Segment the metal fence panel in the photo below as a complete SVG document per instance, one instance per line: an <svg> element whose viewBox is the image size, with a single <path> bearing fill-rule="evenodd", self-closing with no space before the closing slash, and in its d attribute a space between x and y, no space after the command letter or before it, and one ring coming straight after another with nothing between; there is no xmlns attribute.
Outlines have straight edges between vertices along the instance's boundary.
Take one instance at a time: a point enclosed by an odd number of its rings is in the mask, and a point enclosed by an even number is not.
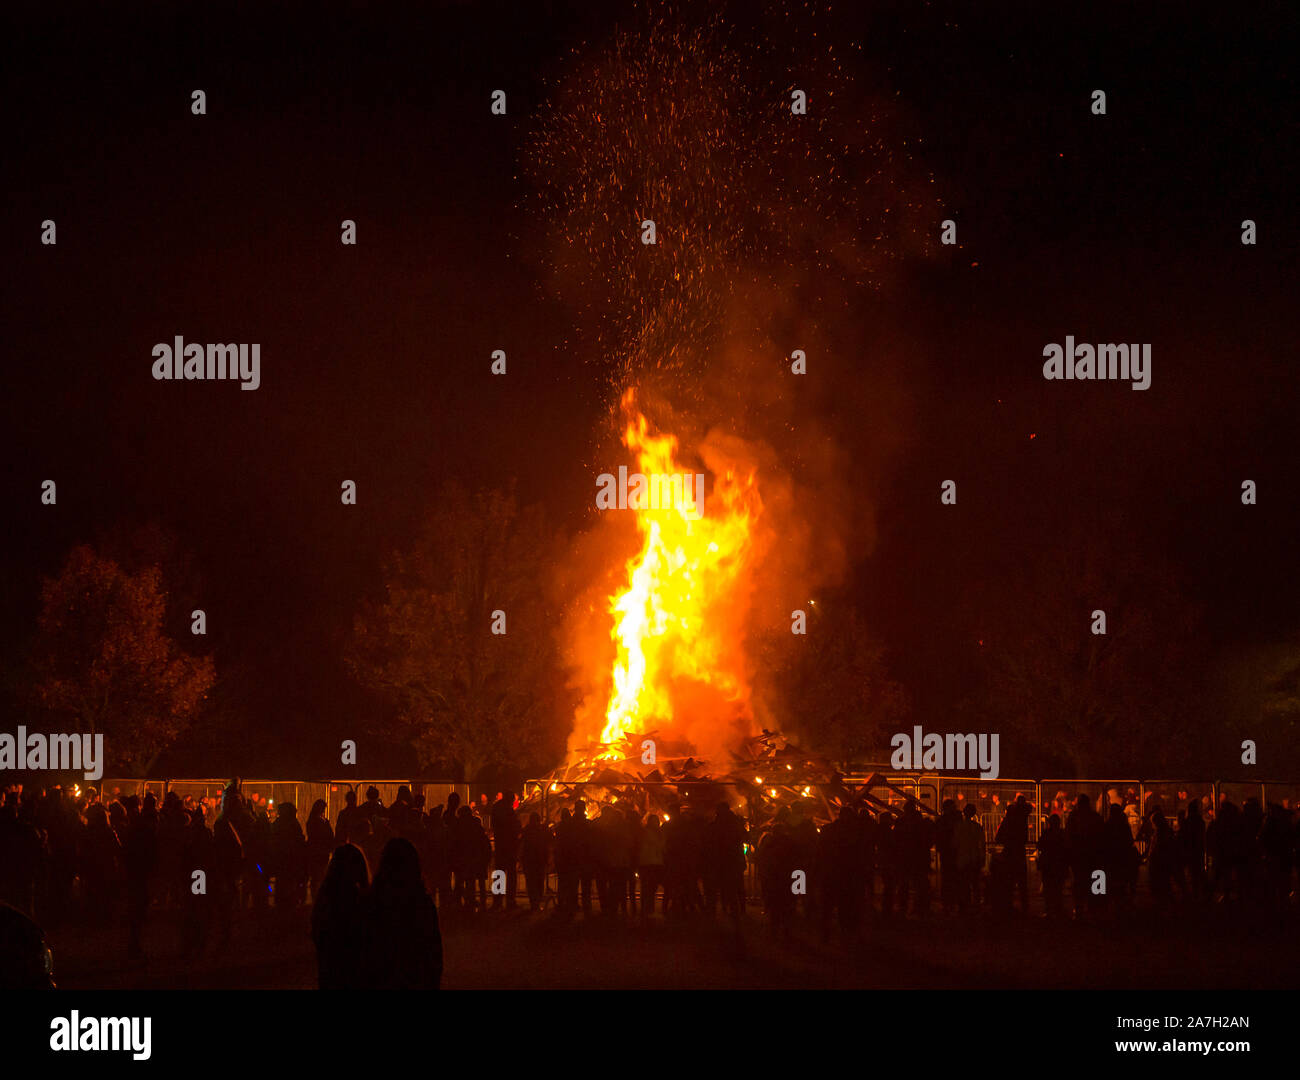
<svg viewBox="0 0 1300 1080"><path fill-rule="evenodd" d="M1206 780L1177 780L1173 781L1144 781L1144 813L1158 806L1167 818L1176 825L1179 812L1185 812L1190 801L1200 800L1202 816L1208 821L1212 818L1214 809L1213 782Z"/></svg>
<svg viewBox="0 0 1300 1080"><path fill-rule="evenodd" d="M1037 810L1037 784L1032 781L1008 779L987 780L975 778L959 778L943 777L938 779L939 805L941 809L943 800L952 799L956 804L958 811L964 814L966 805L976 806L976 818L984 829L987 844L993 844L998 829L1006 813L1006 809L1020 795L1031 805L1029 838L1032 843L1038 839L1039 817Z"/></svg>
<svg viewBox="0 0 1300 1080"><path fill-rule="evenodd" d="M1300 783L1289 783L1269 782L1262 785L1267 803L1280 805L1289 810L1300 808Z"/></svg>
<svg viewBox="0 0 1300 1080"><path fill-rule="evenodd" d="M1257 782L1220 781L1218 786L1220 801L1228 799L1240 807L1249 799L1254 799L1263 805L1263 785Z"/></svg>

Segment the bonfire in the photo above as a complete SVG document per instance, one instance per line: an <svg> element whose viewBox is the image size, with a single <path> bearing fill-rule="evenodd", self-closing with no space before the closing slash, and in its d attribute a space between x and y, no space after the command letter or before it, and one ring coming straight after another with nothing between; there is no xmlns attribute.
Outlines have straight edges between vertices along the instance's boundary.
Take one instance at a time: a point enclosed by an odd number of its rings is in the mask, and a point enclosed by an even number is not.
<svg viewBox="0 0 1300 1080"><path fill-rule="evenodd" d="M758 468L719 454L712 459L713 485L704 503L634 504L639 549L627 563L623 584L607 601L614 658L606 677L604 708L579 714L565 762L550 775L530 782L524 807L551 810L582 797L587 803L635 807L641 813L667 814L673 804L699 807L705 814L724 801L757 826L771 821L782 806L798 807L805 817L826 822L844 805L883 804L868 788L891 787L877 774L850 783L835 764L756 724L745 642L755 572L766 550ZM644 478L688 475L676 436L657 432L639 408L634 388L622 395L623 441ZM915 801L894 787L895 801Z"/></svg>

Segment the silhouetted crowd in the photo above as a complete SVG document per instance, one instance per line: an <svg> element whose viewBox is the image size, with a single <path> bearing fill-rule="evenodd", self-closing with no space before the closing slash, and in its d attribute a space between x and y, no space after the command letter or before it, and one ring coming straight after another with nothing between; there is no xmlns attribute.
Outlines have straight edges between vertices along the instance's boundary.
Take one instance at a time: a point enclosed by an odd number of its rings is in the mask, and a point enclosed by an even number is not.
<svg viewBox="0 0 1300 1080"><path fill-rule="evenodd" d="M787 928L800 899L787 885L799 867L809 867L807 912L827 934L835 921L844 931L855 932L867 914L878 912L883 917L930 915L936 902L944 913L987 911L995 915L1032 914L1029 861L1032 852L1044 917L1064 917L1068 900L1075 919L1133 910L1142 869L1154 906L1215 901L1282 910L1294 899L1293 875L1300 866L1300 815L1288 807L1246 799L1241 807L1224 798L1217 817L1207 824L1200 799L1189 799L1171 822L1158 801L1151 799L1145 818L1134 815L1132 802L1112 801L1101 814L1088 795L1079 795L1067 814L1048 813L1036 842L1030 841L1033 806L1021 795L1006 807L990 845L976 804L945 799L937 816L928 815L913 801L899 811L843 808L836 820L819 830L796 810L783 809L758 843L757 864L764 905L776 927Z"/></svg>
<svg viewBox="0 0 1300 1080"><path fill-rule="evenodd" d="M1154 906L1216 902L1283 909L1294 899L1293 876L1300 865L1300 829L1294 809L1224 799L1210 821L1201 800L1188 799L1171 820L1154 797L1141 817L1132 800L1114 799L1100 812L1084 794L1068 807L1058 798L1031 844L1032 805L1019 795L994 822L974 804L945 800L936 816L912 800L898 807L846 807L820 829L800 805L785 807L763 828L752 829L727 806L669 806L662 815L615 803L591 809L579 799L552 825L534 811L522 820L514 793L502 793L491 806L462 805L458 793L431 809L405 785L387 807L373 786L360 801L354 789L332 825L323 799L315 801L303 824L293 803L270 804L230 783L216 808L169 790L160 802L152 792L103 800L95 791L5 789L0 807L0 899L51 928L75 919L123 927L128 956L139 959L151 910L179 911L183 953L192 959L210 945L222 950L249 911L291 921L309 905L321 987L437 987L443 970L439 912L457 919L522 903L565 919L594 916L626 920L727 918L738 927L747 905L757 899L774 932L789 936L796 921L852 936L872 918L926 917L938 906L944 913L1030 914L1037 896L1046 917L1086 918L1133 909L1141 872Z"/></svg>

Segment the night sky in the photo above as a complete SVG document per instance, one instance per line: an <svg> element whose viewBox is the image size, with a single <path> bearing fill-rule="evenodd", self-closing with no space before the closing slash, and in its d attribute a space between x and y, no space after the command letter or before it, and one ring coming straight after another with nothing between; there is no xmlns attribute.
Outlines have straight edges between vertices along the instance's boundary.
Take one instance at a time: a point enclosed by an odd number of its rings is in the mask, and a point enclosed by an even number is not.
<svg viewBox="0 0 1300 1080"><path fill-rule="evenodd" d="M383 22L372 5L237 6L127 5L109 10L15 2L2 15L5 197L0 224L5 377L0 434L5 464L0 633L11 669L34 628L40 575L55 573L71 547L120 526L155 520L174 532L197 569L217 668L248 665L255 691L231 724L262 768L324 767L303 734L344 731L369 701L342 669L339 650L360 598L378 587L381 558L403 542L447 475L474 487L516 482L575 530L591 512L595 446L612 389L576 318L544 291L536 224L523 209L518 155L547 81L563 75L568 51L637 23L639 7L621 3L423 4ZM894 102L961 244L903 268L863 301L903 388L896 454L873 473L876 545L856 553L847 592L887 645L891 672L914 691L919 717L937 714L963 693L970 652L947 616L953 601L1001 562L1053 543L1066 520L1096 520L1166 554L1216 649L1287 637L1298 629L1296 474L1294 16L1286 5L1049 5L1002 15L963 4L861 3L807 13L834 40L860 44L858 77ZM1081 341L1152 342L1152 388L1043 381L1042 347L1069 334ZM263 384L154 382L150 349L180 333L189 341L261 342ZM750 4L706 5L727 14L740 41L776 25ZM956 515L938 505L938 483L952 475L961 485ZM507 380L486 377L492 349L509 352ZM508 90L508 117L489 115L489 93ZM339 482L357 480L358 507L340 506ZM40 506L40 482L58 481L58 507ZM358 222L358 246L339 245L342 219ZM1259 506L1240 505L1244 478L1258 483ZM58 246L40 244L42 219L57 221ZM1242 219L1258 222L1258 245L1240 244ZM854 417L831 418L853 452ZM1090 93L1107 91L1107 116L1090 114ZM207 92L207 116L190 114L192 90ZM857 362L837 365L835 378L853 379Z"/></svg>

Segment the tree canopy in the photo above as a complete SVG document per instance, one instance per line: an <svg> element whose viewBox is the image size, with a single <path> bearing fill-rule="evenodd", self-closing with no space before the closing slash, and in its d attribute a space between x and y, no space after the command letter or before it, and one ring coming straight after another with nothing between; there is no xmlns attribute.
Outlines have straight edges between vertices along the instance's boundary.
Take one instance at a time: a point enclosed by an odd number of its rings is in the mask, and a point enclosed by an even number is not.
<svg viewBox="0 0 1300 1080"><path fill-rule="evenodd" d="M565 682L555 631L558 620L555 601L546 589L559 538L548 530L541 507L519 507L512 491L465 492L458 484L448 484L429 511L415 543L386 561L384 598L364 604L356 617L348 662L357 678L396 704L396 721L382 733L414 743L422 766L451 767L471 781L487 768L548 769L560 759L574 702Z"/></svg>
<svg viewBox="0 0 1300 1080"><path fill-rule="evenodd" d="M167 602L160 569L154 565L131 571L85 545L73 548L58 576L43 581L37 629L31 655L33 697L38 705L70 719L79 732L104 735L107 760L116 768L145 769L198 713L215 679L211 657L195 657L180 649L165 629Z"/></svg>

